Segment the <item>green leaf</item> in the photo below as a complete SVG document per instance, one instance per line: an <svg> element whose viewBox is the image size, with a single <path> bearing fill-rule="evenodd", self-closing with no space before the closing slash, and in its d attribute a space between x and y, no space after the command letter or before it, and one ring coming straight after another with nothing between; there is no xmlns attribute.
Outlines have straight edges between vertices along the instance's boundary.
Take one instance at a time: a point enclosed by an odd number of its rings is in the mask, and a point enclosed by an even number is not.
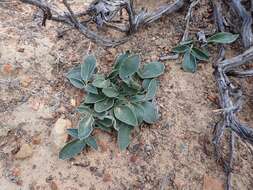
<svg viewBox="0 0 253 190"><path fill-rule="evenodd" d="M96 120L96 124L97 123L103 126L108 128L112 127L114 118L110 116L106 116L104 119L100 120Z"/></svg>
<svg viewBox="0 0 253 190"><path fill-rule="evenodd" d="M98 94L98 91L96 87L95 87L91 84L87 84L85 87L85 91L93 94Z"/></svg>
<svg viewBox="0 0 253 190"><path fill-rule="evenodd" d="M118 90L114 87L106 87L108 88L103 88L102 91L107 97L113 98L118 96L119 94Z"/></svg>
<svg viewBox="0 0 253 190"><path fill-rule="evenodd" d="M69 159L75 156L80 153L81 153L81 151L85 148L86 144L83 140L79 140L78 139L74 140L66 144L61 150L59 154L59 158L63 160Z"/></svg>
<svg viewBox="0 0 253 190"><path fill-rule="evenodd" d="M67 77L71 83L71 84L77 88L81 89L84 88L84 82L82 81L81 72L81 67L79 66L73 69L69 72L68 71Z"/></svg>
<svg viewBox="0 0 253 190"><path fill-rule="evenodd" d="M119 127L118 136L118 144L121 151L125 150L128 146L130 143L130 138L131 132L133 128L130 126L126 124L122 123L121 123Z"/></svg>
<svg viewBox="0 0 253 190"><path fill-rule="evenodd" d="M131 97L130 96L130 101L133 103L144 102L146 97L145 95L136 95Z"/></svg>
<svg viewBox="0 0 253 190"><path fill-rule="evenodd" d="M155 123L158 119L159 118L158 113L158 111L155 105L151 102L148 101L143 103L142 103L141 107L142 105L144 112L143 119L146 123L151 124Z"/></svg>
<svg viewBox="0 0 253 190"><path fill-rule="evenodd" d="M86 105L81 104L77 109L78 112L81 113L87 113L92 114L93 110L92 112L91 108Z"/></svg>
<svg viewBox="0 0 253 190"><path fill-rule="evenodd" d="M188 51L190 47L188 46L190 45L181 45L181 44L177 46L172 49L172 52L179 53L183 53L187 51L187 49Z"/></svg>
<svg viewBox="0 0 253 190"><path fill-rule="evenodd" d="M187 40L180 42L180 45L188 45L193 43L193 41L194 40L191 39Z"/></svg>
<svg viewBox="0 0 253 190"><path fill-rule="evenodd" d="M98 88L106 88L110 86L110 81L108 80L98 78L96 79L92 82L92 85Z"/></svg>
<svg viewBox="0 0 253 190"><path fill-rule="evenodd" d="M85 57L84 62L81 66L81 76L84 81L88 81L90 79L94 72L96 68L96 58L92 55L88 55L90 56Z"/></svg>
<svg viewBox="0 0 253 190"><path fill-rule="evenodd" d="M124 80L128 78L134 74L138 70L140 62L140 57L138 55L134 55L132 56L131 56L124 60L119 69L119 75L122 80Z"/></svg>
<svg viewBox="0 0 253 190"><path fill-rule="evenodd" d="M152 63L145 64L142 69L139 69L138 74L142 79L153 78L157 77L164 73L165 66L163 65L165 64L163 64L159 62L150 62Z"/></svg>
<svg viewBox="0 0 253 190"><path fill-rule="evenodd" d="M79 122L78 135L79 139L82 140L86 138L91 134L93 130L94 118L93 119L92 115L87 115Z"/></svg>
<svg viewBox="0 0 253 190"><path fill-rule="evenodd" d="M116 118L122 122L123 122L129 125L134 126L134 127L138 125L138 122L135 114L132 109L128 106L124 105L121 105L114 108L114 114Z"/></svg>
<svg viewBox="0 0 253 190"><path fill-rule="evenodd" d="M148 88L149 84L152 79L144 79L142 83L143 90L144 88L146 90Z"/></svg>
<svg viewBox="0 0 253 190"><path fill-rule="evenodd" d="M209 58L208 54L204 51L200 49L193 47L191 50L191 54L195 57L197 58L195 59L204 60L202 61L207 61Z"/></svg>
<svg viewBox="0 0 253 190"><path fill-rule="evenodd" d="M149 84L146 95L145 99L148 100L152 100L154 97L156 93L158 85L156 79L152 79Z"/></svg>
<svg viewBox="0 0 253 190"><path fill-rule="evenodd" d="M137 118L138 123L139 125L143 122L144 110L142 106L140 105L142 104L132 104L134 111L135 109L135 114Z"/></svg>
<svg viewBox="0 0 253 190"><path fill-rule="evenodd" d="M74 128L69 128L71 129L67 129L68 134L72 137L74 138L78 138L78 129Z"/></svg>
<svg viewBox="0 0 253 190"><path fill-rule="evenodd" d="M86 95L85 99L85 103L87 104L91 104L104 100L106 97L104 95L100 94L97 95L95 94L90 93Z"/></svg>
<svg viewBox="0 0 253 190"><path fill-rule="evenodd" d="M226 32L219 32L221 33L217 33L212 36L208 38L207 37L207 42L210 43L217 43L226 44L234 42L239 36L238 34L234 34Z"/></svg>
<svg viewBox="0 0 253 190"><path fill-rule="evenodd" d="M115 70L119 70L120 67L123 62L128 58L129 54L129 52L125 52L127 53L120 54L117 58L115 62L114 68Z"/></svg>
<svg viewBox="0 0 253 190"><path fill-rule="evenodd" d="M89 136L89 137L85 139L85 141L87 144L89 146L95 150L98 150L98 146L95 138L91 136Z"/></svg>
<svg viewBox="0 0 253 190"><path fill-rule="evenodd" d="M108 110L113 107L114 103L114 99L110 98L107 98L101 101L97 102L96 101L94 108L96 112L100 113Z"/></svg>
<svg viewBox="0 0 253 190"><path fill-rule="evenodd" d="M112 132L112 128L109 128L99 124L100 123L96 123L96 128L98 128L106 132L111 133Z"/></svg>
<svg viewBox="0 0 253 190"><path fill-rule="evenodd" d="M190 52L186 52L184 55L182 69L183 67L183 70L187 72L191 72L194 73L196 71L197 67L196 59L192 54L191 56Z"/></svg>

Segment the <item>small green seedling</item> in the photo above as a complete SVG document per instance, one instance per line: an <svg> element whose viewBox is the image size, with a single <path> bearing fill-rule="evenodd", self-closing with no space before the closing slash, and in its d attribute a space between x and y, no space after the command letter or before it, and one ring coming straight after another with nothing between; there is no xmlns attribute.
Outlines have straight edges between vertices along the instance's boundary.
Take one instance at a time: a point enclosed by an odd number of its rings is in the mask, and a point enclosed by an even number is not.
<svg viewBox="0 0 253 190"><path fill-rule="evenodd" d="M219 32L221 33L217 33L212 36L208 38L206 44L205 43L203 47L197 48L200 46L196 41L192 40L185 41L181 43L172 50L174 52L180 54L184 54L182 66L183 70L187 72L192 72L192 73L196 72L197 68L197 65L198 61L208 61L209 57L209 52L208 54L207 46L210 44L228 44L233 42L240 36L237 34L233 34L226 32Z"/></svg>
<svg viewBox="0 0 253 190"><path fill-rule="evenodd" d="M76 128L68 129L68 134L74 139L63 147L59 154L60 159L68 159L73 157L78 154L87 146L97 149L98 148L96 140L92 134L94 129L99 129L109 133L113 131L117 132L119 149L124 150L126 149L130 143L130 138L131 132L143 123L152 124L158 120L158 110L156 105L154 102L155 95L158 88L158 82L156 78L163 74L165 68L163 64L159 62L153 62L140 66L140 57L137 55L131 55L127 52L118 57L111 72L107 76L97 73L96 60L94 56L90 55L85 58L84 63L70 71L67 75L67 77L72 84L77 88L84 90L86 93L85 99L77 109L81 116L78 127Z"/></svg>

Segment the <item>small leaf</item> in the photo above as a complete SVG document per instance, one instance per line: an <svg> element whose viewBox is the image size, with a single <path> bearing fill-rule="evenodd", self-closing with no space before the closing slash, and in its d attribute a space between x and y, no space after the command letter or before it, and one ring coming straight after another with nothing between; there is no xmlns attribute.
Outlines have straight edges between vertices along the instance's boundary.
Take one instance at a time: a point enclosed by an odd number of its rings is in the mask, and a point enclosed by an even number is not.
<svg viewBox="0 0 253 190"><path fill-rule="evenodd" d="M61 150L59 154L59 158L63 160L69 159L75 156L80 153L81 153L81 151L85 148L86 144L83 140L79 140L78 139L74 140L66 144Z"/></svg>
<svg viewBox="0 0 253 190"><path fill-rule="evenodd" d="M149 84L152 79L144 79L142 83L143 90L144 88L146 90L148 88Z"/></svg>
<svg viewBox="0 0 253 190"><path fill-rule="evenodd" d="M238 34L234 34L226 32L219 32L221 33L217 33L212 36L208 38L207 37L207 42L210 43L217 43L226 44L234 42L239 36Z"/></svg>
<svg viewBox="0 0 253 190"><path fill-rule="evenodd" d="M159 62L150 62L152 63L145 64L142 69L139 69L138 74L142 79L153 78L157 77L164 73L165 66L163 65L165 64L163 64Z"/></svg>
<svg viewBox="0 0 253 190"><path fill-rule="evenodd" d="M88 55L90 56L85 57L84 62L81 66L81 76L84 81L88 81L90 79L94 72L96 68L96 58L92 55Z"/></svg>
<svg viewBox="0 0 253 190"><path fill-rule="evenodd" d="M109 128L102 125L96 123L96 128L98 128L106 132L111 133L112 132L112 128Z"/></svg>
<svg viewBox="0 0 253 190"><path fill-rule="evenodd" d="M142 106L140 105L142 104L134 104L132 105L134 110L135 110L135 112L138 122L139 125L143 122L144 110Z"/></svg>
<svg viewBox="0 0 253 190"><path fill-rule="evenodd" d="M94 118L93 119L92 115L87 115L79 122L78 135L79 139L82 140L86 138L91 134L93 130Z"/></svg>
<svg viewBox="0 0 253 190"><path fill-rule="evenodd" d="M108 88L103 88L102 91L107 97L113 98L118 96L119 94L118 90L114 87L106 87Z"/></svg>
<svg viewBox="0 0 253 190"><path fill-rule="evenodd" d="M97 95L95 94L90 93L86 95L85 99L85 103L87 104L91 104L104 100L106 97L105 96L100 94Z"/></svg>
<svg viewBox="0 0 253 190"><path fill-rule="evenodd" d="M92 112L91 108L86 105L81 104L77 109L78 112L81 113L87 113L92 114L93 110Z"/></svg>
<svg viewBox="0 0 253 190"><path fill-rule="evenodd" d="M71 83L71 84L77 88L81 89L84 88L84 82L82 81L81 74L81 70L80 66L78 67L77 67L71 70L67 75L67 77Z"/></svg>
<svg viewBox="0 0 253 190"><path fill-rule="evenodd" d="M191 50L191 54L195 57L197 58L195 59L204 60L202 61L207 61L209 58L208 54L204 51L200 49L193 47Z"/></svg>
<svg viewBox="0 0 253 190"><path fill-rule="evenodd" d="M96 120L96 124L97 123L103 126L108 128L112 127L114 118L110 116L105 117L103 120Z"/></svg>
<svg viewBox="0 0 253 190"><path fill-rule="evenodd" d="M193 43L193 41L194 40L191 39L187 40L180 42L180 45L188 45Z"/></svg>
<svg viewBox="0 0 253 190"><path fill-rule="evenodd" d="M190 47L187 45L181 45L181 44L177 46L172 49L172 52L179 53L183 53L187 51L187 49L188 51Z"/></svg>
<svg viewBox="0 0 253 190"><path fill-rule="evenodd" d="M91 136L89 136L89 137L85 139L85 141L87 144L89 146L95 150L98 150L98 146L95 138Z"/></svg>
<svg viewBox="0 0 253 190"><path fill-rule="evenodd" d="M129 54L129 52L125 52L127 53L120 54L117 58L115 62L114 68L115 70L119 70L120 67L123 62L128 58Z"/></svg>
<svg viewBox="0 0 253 190"><path fill-rule="evenodd" d="M194 72L196 71L197 67L196 59L192 54L191 56L190 52L186 52L184 55L183 63L182 67L184 71L189 72L195 73Z"/></svg>
<svg viewBox="0 0 253 190"><path fill-rule="evenodd" d="M131 132L133 128L130 126L126 124L122 123L121 123L119 128L118 135L118 144L121 151L125 150L128 146L130 143L130 138Z"/></svg>
<svg viewBox="0 0 253 190"><path fill-rule="evenodd" d="M114 108L114 114L116 118L122 122L123 122L129 125L134 126L134 127L138 125L138 122L135 114L130 107L129 107L125 105L120 105L122 106L118 106Z"/></svg>
<svg viewBox="0 0 253 190"><path fill-rule="evenodd" d="M158 85L156 79L152 79L149 84L146 95L145 99L148 100L152 100L154 97L156 93Z"/></svg>
<svg viewBox="0 0 253 190"><path fill-rule="evenodd" d="M124 60L121 65L119 69L119 75L122 80L124 80L128 78L134 74L138 70L140 62L140 57L138 55L135 55L131 56Z"/></svg>
<svg viewBox="0 0 253 190"><path fill-rule="evenodd" d="M108 80L97 78L99 79L95 79L92 83L92 85L98 88L106 88L110 86L110 81Z"/></svg>
<svg viewBox="0 0 253 190"><path fill-rule="evenodd" d="M136 95L131 97L130 96L130 101L133 103L144 102L146 97L145 95Z"/></svg>
<svg viewBox="0 0 253 190"><path fill-rule="evenodd" d="M100 113L108 110L113 107L114 103L114 99L110 98L107 98L101 101L97 102L96 101L94 108L96 112Z"/></svg>
<svg viewBox="0 0 253 190"><path fill-rule="evenodd" d="M93 94L98 94L98 91L96 87L95 87L91 84L87 84L85 87L85 91Z"/></svg>
<svg viewBox="0 0 253 190"><path fill-rule="evenodd" d="M67 129L68 134L72 137L74 138L78 138L78 129L74 128L69 128L71 129Z"/></svg>
<svg viewBox="0 0 253 190"><path fill-rule="evenodd" d="M159 118L157 109L154 104L148 101L141 104L141 105L143 108L144 112L143 119L146 123L151 124L155 123L157 120Z"/></svg>

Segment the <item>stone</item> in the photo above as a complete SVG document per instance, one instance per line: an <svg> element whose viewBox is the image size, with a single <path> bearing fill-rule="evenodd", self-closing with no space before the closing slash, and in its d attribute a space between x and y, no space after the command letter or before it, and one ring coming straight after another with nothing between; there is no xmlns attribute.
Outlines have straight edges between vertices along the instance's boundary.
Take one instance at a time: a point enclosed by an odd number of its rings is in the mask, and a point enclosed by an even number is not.
<svg viewBox="0 0 253 190"><path fill-rule="evenodd" d="M72 124L70 120L69 119L59 118L56 122L52 130L51 135L51 136L53 147L57 152L62 148L67 140L68 136L67 131L67 129L72 127Z"/></svg>
<svg viewBox="0 0 253 190"><path fill-rule="evenodd" d="M33 152L32 147L28 144L23 144L20 149L15 156L16 159L24 159L32 156Z"/></svg>
<svg viewBox="0 0 253 190"><path fill-rule="evenodd" d="M33 79L29 76L24 76L20 81L20 82L23 87L27 87L31 84L32 80Z"/></svg>
<svg viewBox="0 0 253 190"><path fill-rule="evenodd" d="M205 175L204 177L203 190L224 190L224 185L222 181L216 178L212 177L208 175Z"/></svg>

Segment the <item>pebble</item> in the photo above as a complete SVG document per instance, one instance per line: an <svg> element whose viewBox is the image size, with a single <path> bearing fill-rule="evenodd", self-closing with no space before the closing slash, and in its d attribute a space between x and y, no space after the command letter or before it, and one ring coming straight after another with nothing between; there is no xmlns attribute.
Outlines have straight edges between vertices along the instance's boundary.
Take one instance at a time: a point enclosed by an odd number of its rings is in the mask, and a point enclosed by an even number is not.
<svg viewBox="0 0 253 190"><path fill-rule="evenodd" d="M33 152L32 147L28 144L23 144L20 149L15 156L16 159L24 159L32 156Z"/></svg>

